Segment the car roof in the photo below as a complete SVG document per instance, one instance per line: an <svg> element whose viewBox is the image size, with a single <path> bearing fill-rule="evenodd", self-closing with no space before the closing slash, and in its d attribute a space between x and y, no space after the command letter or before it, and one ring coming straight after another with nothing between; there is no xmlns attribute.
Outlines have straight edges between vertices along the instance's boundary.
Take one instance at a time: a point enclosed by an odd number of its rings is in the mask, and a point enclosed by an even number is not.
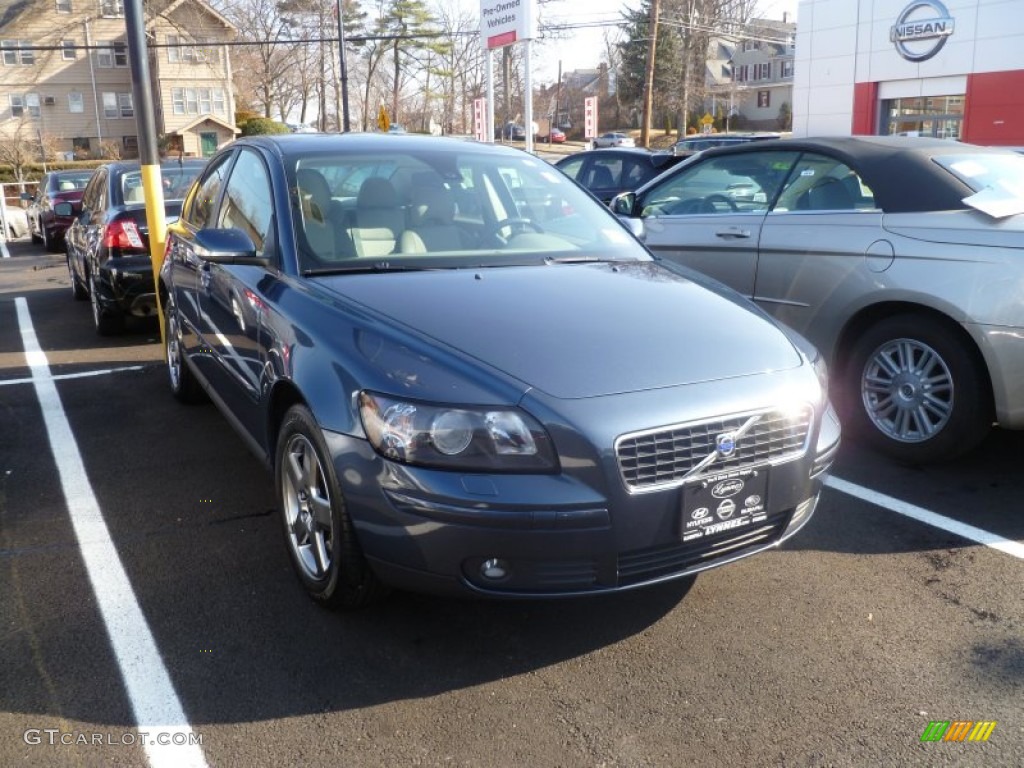
<svg viewBox="0 0 1024 768"><path fill-rule="evenodd" d="M872 191L877 205L885 212L914 212L964 209L963 198L974 193L972 189L951 174L939 168L933 161L935 156L998 152L998 148L984 147L943 139L888 136L844 136L832 137L783 138L777 141L759 141L738 143L704 150L699 157L706 158L724 155L739 156L748 153L799 151L820 152L834 157L855 170Z"/></svg>
<svg viewBox="0 0 1024 768"><path fill-rule="evenodd" d="M527 154L521 149L499 144L471 141L461 138L404 133L394 134L357 132L344 134L332 133L261 135L236 139L227 148L242 145L262 147L281 156L292 156L333 152L360 153L406 152L413 153L447 152L452 153L476 152L522 156Z"/></svg>

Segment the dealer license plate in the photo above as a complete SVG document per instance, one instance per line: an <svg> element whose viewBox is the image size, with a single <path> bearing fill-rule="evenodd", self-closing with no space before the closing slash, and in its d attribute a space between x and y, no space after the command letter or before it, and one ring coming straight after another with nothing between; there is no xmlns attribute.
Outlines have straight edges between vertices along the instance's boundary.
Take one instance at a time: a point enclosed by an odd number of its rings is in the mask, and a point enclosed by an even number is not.
<svg viewBox="0 0 1024 768"><path fill-rule="evenodd" d="M693 541L706 537L728 533L767 519L766 505L768 472L764 469L731 472L705 478L682 487L682 541Z"/></svg>

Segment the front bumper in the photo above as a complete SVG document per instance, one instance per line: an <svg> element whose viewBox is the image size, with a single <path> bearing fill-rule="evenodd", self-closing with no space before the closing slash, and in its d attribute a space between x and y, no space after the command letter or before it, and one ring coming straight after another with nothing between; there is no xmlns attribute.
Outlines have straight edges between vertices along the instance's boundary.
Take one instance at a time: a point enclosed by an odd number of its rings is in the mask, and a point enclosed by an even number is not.
<svg viewBox="0 0 1024 768"><path fill-rule="evenodd" d="M777 546L800 530L812 517L827 468L839 445L838 421L829 427L825 418L804 455L780 464L759 467L768 477L763 515L713 525L705 535L693 538L694 523L683 518L683 485L633 494L620 483L616 457L607 455L594 470L615 480L602 490L572 474L528 475L467 474L400 465L380 458L363 439L335 433L325 433L344 497L365 554L377 575L388 584L413 591L518 598L585 595L622 591L688 576Z"/></svg>

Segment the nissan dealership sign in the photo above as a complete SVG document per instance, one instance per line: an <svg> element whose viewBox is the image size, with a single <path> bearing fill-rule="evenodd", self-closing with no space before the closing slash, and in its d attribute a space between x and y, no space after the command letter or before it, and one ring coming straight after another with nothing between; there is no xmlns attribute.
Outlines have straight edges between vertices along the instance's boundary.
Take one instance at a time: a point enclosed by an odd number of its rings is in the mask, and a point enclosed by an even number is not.
<svg viewBox="0 0 1024 768"><path fill-rule="evenodd" d="M480 32L482 45L485 50L495 49L533 38L535 33L533 8L534 0L481 0L480 21Z"/></svg>
<svg viewBox="0 0 1024 768"><path fill-rule="evenodd" d="M908 4L900 14L895 25L890 28L890 39L894 44L898 53L905 59L912 62L920 62L928 60L938 53L954 30L954 20L944 5L936 0L919 0Z"/></svg>

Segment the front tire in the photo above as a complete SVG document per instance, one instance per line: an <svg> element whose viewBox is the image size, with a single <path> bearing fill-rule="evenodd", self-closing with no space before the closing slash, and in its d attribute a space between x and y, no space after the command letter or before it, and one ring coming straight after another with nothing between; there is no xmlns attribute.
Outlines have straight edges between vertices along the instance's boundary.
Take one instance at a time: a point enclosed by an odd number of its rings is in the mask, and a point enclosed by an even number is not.
<svg viewBox="0 0 1024 768"><path fill-rule="evenodd" d="M362 607L382 597L387 590L370 569L359 546L322 433L311 412L304 405L294 405L285 414L278 437L275 462L276 489L287 549L297 576L310 596L322 606L333 609L350 609Z"/></svg>
<svg viewBox="0 0 1024 768"><path fill-rule="evenodd" d="M922 464L952 459L976 447L990 431L993 419L989 384L982 361L957 326L918 315L899 315L884 319L870 328L853 344L845 377L845 407L853 433L863 437L872 447L905 464Z"/></svg>
<svg viewBox="0 0 1024 768"><path fill-rule="evenodd" d="M169 382L172 394L178 401L188 404L200 402L205 399L203 390L184 357L181 328L176 306L171 298L168 298L165 309L165 360L167 364Z"/></svg>

